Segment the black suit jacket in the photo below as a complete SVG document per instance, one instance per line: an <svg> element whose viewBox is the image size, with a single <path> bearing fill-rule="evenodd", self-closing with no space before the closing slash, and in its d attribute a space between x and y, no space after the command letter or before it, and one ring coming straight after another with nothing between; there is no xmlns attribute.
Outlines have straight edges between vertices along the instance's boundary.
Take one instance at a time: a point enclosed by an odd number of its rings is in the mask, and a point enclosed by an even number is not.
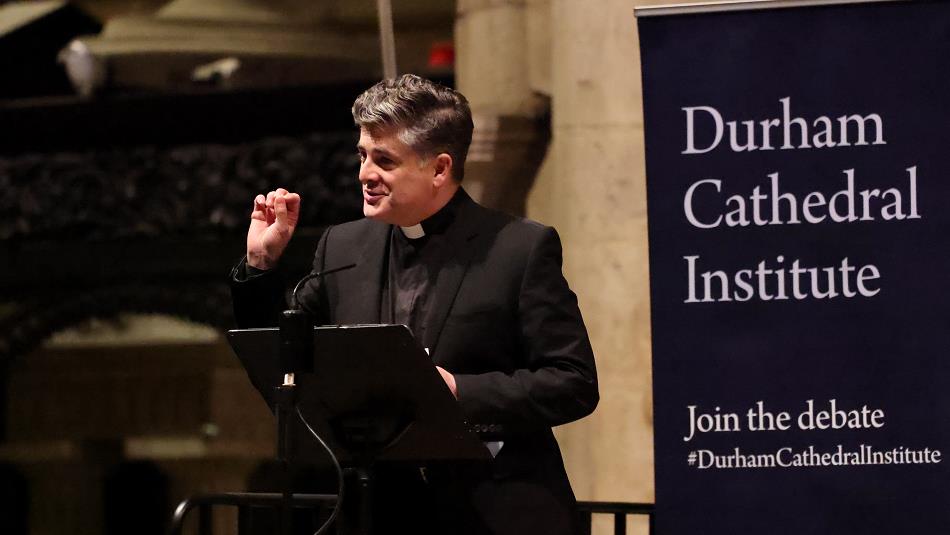
<svg viewBox="0 0 950 535"><path fill-rule="evenodd" d="M492 464L492 477L471 492L472 503L494 533L570 533L575 502L551 428L589 415L599 401L593 354L576 299L561 272L562 257L559 237L553 228L483 208L461 191L462 198L454 221L447 230L447 242L454 250L431 288L426 337L420 344L429 349L434 363L455 374L459 402L468 423L487 440L503 440L504 445ZM379 323L380 319L382 282L385 275L391 225L365 219L329 228L318 243L313 269L319 272L355 263L355 267L312 280L299 291L300 301L325 324ZM270 272L240 281L232 274L235 314L241 327L272 325L283 300L282 283Z"/></svg>

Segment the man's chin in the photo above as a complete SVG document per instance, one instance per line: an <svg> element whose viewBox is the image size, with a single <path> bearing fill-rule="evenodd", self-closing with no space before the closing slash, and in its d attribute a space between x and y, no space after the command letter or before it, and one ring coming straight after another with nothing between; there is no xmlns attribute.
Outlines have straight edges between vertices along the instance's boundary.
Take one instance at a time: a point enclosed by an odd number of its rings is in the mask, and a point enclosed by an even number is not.
<svg viewBox="0 0 950 535"><path fill-rule="evenodd" d="M391 223L388 219L389 211L378 205L371 205L364 202L363 207L363 213L365 218L386 223Z"/></svg>

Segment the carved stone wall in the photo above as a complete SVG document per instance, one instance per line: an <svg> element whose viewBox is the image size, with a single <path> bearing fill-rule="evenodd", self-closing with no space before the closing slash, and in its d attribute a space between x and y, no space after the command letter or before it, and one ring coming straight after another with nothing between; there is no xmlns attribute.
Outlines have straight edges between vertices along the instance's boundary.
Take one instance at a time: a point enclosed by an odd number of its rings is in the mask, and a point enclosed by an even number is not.
<svg viewBox="0 0 950 535"><path fill-rule="evenodd" d="M360 217L361 198L356 178L359 162L354 148L356 132L346 131L291 137L272 137L241 144L195 144L175 147L141 146L73 152L37 153L0 157L0 214L0 254L6 267L0 276L0 288L8 303L0 312L0 362L29 351L54 331L93 316L107 317L123 311L166 313L221 327L232 325L225 276L230 266L240 257L252 198L279 185L303 193L300 233L288 254L285 267L292 275L305 270L317 235L327 225Z"/></svg>
<svg viewBox="0 0 950 535"><path fill-rule="evenodd" d="M279 185L305 192L306 202L302 206L302 226L315 227L360 216L358 186L355 179L358 168L354 132L312 134L304 137L269 138L237 145L202 144L165 148L146 146L78 152L37 153L0 158L0 211L6 215L0 221L0 240L99 240L134 237L229 235L244 229L253 196Z"/></svg>

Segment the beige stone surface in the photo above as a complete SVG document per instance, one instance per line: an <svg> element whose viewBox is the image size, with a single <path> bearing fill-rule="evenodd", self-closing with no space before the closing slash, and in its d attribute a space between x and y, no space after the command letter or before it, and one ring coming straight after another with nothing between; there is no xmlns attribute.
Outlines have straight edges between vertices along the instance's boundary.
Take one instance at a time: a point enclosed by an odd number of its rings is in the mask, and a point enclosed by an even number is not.
<svg viewBox="0 0 950 535"><path fill-rule="evenodd" d="M474 113L488 113L496 115L529 115L536 105L530 91L526 57L527 37L525 17L526 11L524 4L511 2L478 2L460 0L458 6L455 29L456 49L456 82L468 99Z"/></svg>
<svg viewBox="0 0 950 535"><path fill-rule="evenodd" d="M597 360L601 402L592 416L558 430L557 434L576 493L581 500L653 502L650 352L648 320L649 304L645 290L646 272L645 252L630 248L628 243L616 240L611 242L571 243L565 254L565 271L579 299Z"/></svg>
<svg viewBox="0 0 950 535"><path fill-rule="evenodd" d="M475 127L466 173L466 188L475 199L489 206L519 215L525 214L524 200L547 146L549 134L546 118L551 102L546 93L550 85L549 12L546 0L537 0L531 3L510 1L464 0L459 2L456 24L456 77L458 86L467 97L473 112Z"/></svg>
<svg viewBox="0 0 950 535"><path fill-rule="evenodd" d="M633 15L633 7L644 2L605 0L594 4L572 0L554 0L552 4L552 39L553 67L552 84L556 102L554 120L557 126L595 124L642 124L639 58L637 44L636 21Z"/></svg>
<svg viewBox="0 0 950 535"><path fill-rule="evenodd" d="M534 184L526 200L526 212L533 219L550 224L561 220L557 214L558 205L555 201L559 198L561 192L554 174L558 167L558 151L552 147L543 161L534 180Z"/></svg>
<svg viewBox="0 0 950 535"><path fill-rule="evenodd" d="M552 142L527 199L527 215L558 228L564 245L564 271L577 295L596 354L602 401L593 416L555 430L579 500L654 502L651 352L646 199L640 63L634 6L661 3L654 1L606 0L594 3L577 0L527 0L521 3L496 0L461 0L457 30L459 88L491 108L496 98L499 109L524 112L514 95L504 96L503 92L529 90L550 95L552 106ZM593 533L612 533L612 518L595 518ZM523 16L528 48L519 53L520 37L510 34L510 29L520 27ZM644 518L629 519L630 533L647 533ZM525 64L526 77L499 78L499 69L506 73ZM490 40L489 46L475 36ZM500 56L500 51L518 55ZM492 63L507 63L504 69Z"/></svg>
<svg viewBox="0 0 950 535"><path fill-rule="evenodd" d="M551 6L553 146L528 198L528 215L558 227L565 247L564 271L578 296L596 355L602 403L591 417L556 430L578 499L605 501L653 502L652 392L645 176L640 79L634 2L610 0L593 6L585 2L553 0ZM596 520L594 533L609 533L612 527L604 518ZM630 519L631 532L646 533L643 519Z"/></svg>
<svg viewBox="0 0 950 535"><path fill-rule="evenodd" d="M554 158L552 173L544 181L537 180L529 198L530 205L540 209L541 201L550 205L548 209L552 220L563 234L587 240L645 240L646 235L632 236L628 224L646 218L645 190L642 128L610 124L596 126L559 126L555 128L552 146L549 152Z"/></svg>
<svg viewBox="0 0 950 535"><path fill-rule="evenodd" d="M527 0L526 8L527 56L527 66L529 86L532 91L546 95L551 95L552 91L551 82L552 55L551 46L551 13L550 0Z"/></svg>

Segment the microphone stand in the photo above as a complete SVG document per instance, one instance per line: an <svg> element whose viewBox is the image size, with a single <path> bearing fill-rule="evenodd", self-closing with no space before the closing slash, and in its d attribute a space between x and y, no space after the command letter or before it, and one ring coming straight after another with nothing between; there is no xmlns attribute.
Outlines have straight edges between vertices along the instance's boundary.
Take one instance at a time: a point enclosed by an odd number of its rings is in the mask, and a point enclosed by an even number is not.
<svg viewBox="0 0 950 535"><path fill-rule="evenodd" d="M293 482L296 469L295 463L296 441L294 419L298 396L295 381L295 373L313 371L313 320L305 311L297 309L284 310L280 319L280 353L281 367L284 372L283 383L276 390L277 458L283 470L282 497L280 512L279 531L280 535L290 535L292 531L293 501Z"/></svg>
<svg viewBox="0 0 950 535"><path fill-rule="evenodd" d="M312 316L300 306L296 293L307 280L319 279L326 275L355 267L355 263L319 272L311 273L299 281L292 293L292 309L282 311L279 321L280 366L284 376L283 383L275 388L276 392L277 458L282 467L283 475L281 509L278 533L282 535L292 535L293 501L293 480L295 473L296 435L294 422L298 397L295 381L295 373L314 373L313 329L315 324Z"/></svg>

